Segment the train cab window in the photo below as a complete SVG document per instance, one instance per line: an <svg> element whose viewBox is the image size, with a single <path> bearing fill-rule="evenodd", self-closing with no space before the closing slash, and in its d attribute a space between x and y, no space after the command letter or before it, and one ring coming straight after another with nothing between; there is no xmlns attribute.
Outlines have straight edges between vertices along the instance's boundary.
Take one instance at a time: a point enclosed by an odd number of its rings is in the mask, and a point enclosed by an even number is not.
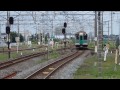
<svg viewBox="0 0 120 90"><path fill-rule="evenodd" d="M84 39L87 40L87 35L88 34L84 35Z"/></svg>
<svg viewBox="0 0 120 90"><path fill-rule="evenodd" d="M79 35L77 33L76 35L76 39L79 39Z"/></svg>

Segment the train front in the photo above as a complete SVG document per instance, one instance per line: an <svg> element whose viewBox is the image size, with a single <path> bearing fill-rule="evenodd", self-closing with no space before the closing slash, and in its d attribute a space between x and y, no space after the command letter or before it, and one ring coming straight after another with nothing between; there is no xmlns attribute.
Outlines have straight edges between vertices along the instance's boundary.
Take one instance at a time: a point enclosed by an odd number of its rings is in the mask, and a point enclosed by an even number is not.
<svg viewBox="0 0 120 90"><path fill-rule="evenodd" d="M82 31L78 32L75 34L75 46L78 48L87 48L88 44L88 36L86 32Z"/></svg>

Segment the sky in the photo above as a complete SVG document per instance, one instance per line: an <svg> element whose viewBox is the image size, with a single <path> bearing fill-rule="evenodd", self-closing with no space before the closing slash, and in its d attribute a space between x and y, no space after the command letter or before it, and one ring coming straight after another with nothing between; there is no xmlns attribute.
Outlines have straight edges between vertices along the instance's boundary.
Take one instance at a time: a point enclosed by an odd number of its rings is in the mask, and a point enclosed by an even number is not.
<svg viewBox="0 0 120 90"><path fill-rule="evenodd" d="M74 34L74 33L79 31L82 30L86 31L88 33L92 32L93 35L94 33L94 20L95 16L94 15L94 11L8 11L10 12L10 16L14 18L14 23L15 24L11 25L11 31L18 31L18 22L19 24L19 28L20 32L26 32L26 34L34 34L39 32L43 32L48 33L48 32L52 34L55 30L59 30L59 33L62 30L64 22L67 22L67 27L66 29L67 33L71 33ZM112 11L113 14L112 15L113 23L112 21L113 30L113 34L118 35L120 30L120 12L118 11ZM104 34L108 34L108 22L104 22L106 21L109 21L109 30L111 35L111 11L105 11L103 12L104 24ZM7 20L7 11L0 11L0 31L3 33L5 33L5 29ZM59 29L56 29L57 28Z"/></svg>

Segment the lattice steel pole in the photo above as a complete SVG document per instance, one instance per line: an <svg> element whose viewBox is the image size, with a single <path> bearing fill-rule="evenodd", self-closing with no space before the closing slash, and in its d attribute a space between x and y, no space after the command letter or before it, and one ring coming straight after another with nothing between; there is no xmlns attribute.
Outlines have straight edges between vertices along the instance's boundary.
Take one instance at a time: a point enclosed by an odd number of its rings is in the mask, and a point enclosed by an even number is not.
<svg viewBox="0 0 120 90"><path fill-rule="evenodd" d="M113 18L112 14L112 10L111 13L111 41L113 41L113 34L112 36L113 32L112 30L113 30L112 24L113 26L112 22L113 20L112 16ZM113 42L112 43L113 45Z"/></svg>
<svg viewBox="0 0 120 90"><path fill-rule="evenodd" d="M102 78L102 37L103 37L102 33L102 29L101 16L101 11L98 11L98 70L99 78Z"/></svg>
<svg viewBox="0 0 120 90"><path fill-rule="evenodd" d="M102 31L102 41L103 41L103 11L101 12L102 14L102 22L101 20L102 23L101 25L102 29L101 27ZM102 43L102 50L104 46L103 43L103 42Z"/></svg>

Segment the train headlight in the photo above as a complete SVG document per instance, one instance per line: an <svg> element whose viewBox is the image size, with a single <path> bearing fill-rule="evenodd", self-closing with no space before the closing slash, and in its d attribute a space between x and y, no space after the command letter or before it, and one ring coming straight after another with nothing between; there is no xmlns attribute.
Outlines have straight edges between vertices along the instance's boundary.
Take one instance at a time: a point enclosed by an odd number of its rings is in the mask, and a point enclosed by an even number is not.
<svg viewBox="0 0 120 90"><path fill-rule="evenodd" d="M83 33L79 33L79 35L83 35Z"/></svg>

